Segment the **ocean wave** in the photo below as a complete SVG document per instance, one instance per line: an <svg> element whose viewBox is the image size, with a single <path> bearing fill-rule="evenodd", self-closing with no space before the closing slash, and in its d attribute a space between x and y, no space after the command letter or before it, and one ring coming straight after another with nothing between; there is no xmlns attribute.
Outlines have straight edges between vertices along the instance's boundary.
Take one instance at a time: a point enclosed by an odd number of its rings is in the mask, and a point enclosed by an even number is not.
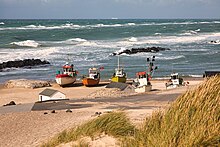
<svg viewBox="0 0 220 147"><path fill-rule="evenodd" d="M0 22L0 25L4 25L5 23L4 22Z"/></svg>
<svg viewBox="0 0 220 147"><path fill-rule="evenodd" d="M219 24L220 22L220 21L213 21L207 22L209 21L205 22L201 22L197 21L199 22L195 21L195 22L188 21L186 22L172 22L158 23L153 22L147 23L143 23L138 25L183 25L198 24Z"/></svg>
<svg viewBox="0 0 220 147"><path fill-rule="evenodd" d="M16 42L12 42L9 44L14 45L28 47L33 47L35 48L41 45L37 42L33 40L28 40L24 41Z"/></svg>
<svg viewBox="0 0 220 147"><path fill-rule="evenodd" d="M207 43L211 44L218 45L220 44L220 40L212 40Z"/></svg>
<svg viewBox="0 0 220 147"><path fill-rule="evenodd" d="M104 23L89 25L79 25L71 23L67 23L60 25L51 26L35 25L34 24L26 26L14 27L10 27L0 28L0 30L44 30L61 29L75 29L94 28L111 27L122 27L139 26L146 26L144 25L151 26L149 25L153 26L162 25L164 26L169 25L181 25L198 24L216 24L220 23L220 21L212 21L202 22L196 21L194 22L188 21L184 22L161 22L163 23L155 22L151 22L137 23L131 22L120 24L102 24ZM193 31L198 32L201 30L199 29ZM4 24L4 22L1 22L1 24Z"/></svg>
<svg viewBox="0 0 220 147"><path fill-rule="evenodd" d="M182 58L186 58L185 57L184 55L180 55L178 56L167 56L169 57L157 56L156 59L159 60L173 60Z"/></svg>
<svg viewBox="0 0 220 147"><path fill-rule="evenodd" d="M132 37L127 40L130 42L137 42L139 40L135 37Z"/></svg>
<svg viewBox="0 0 220 147"><path fill-rule="evenodd" d="M189 77L200 78L204 76L202 75L193 75L189 74Z"/></svg>
<svg viewBox="0 0 220 147"><path fill-rule="evenodd" d="M46 30L61 29L74 29L83 28L86 26L75 25L71 23L66 23L68 24L65 24L57 26L51 26L35 25L30 25L18 27L10 27L0 28L0 30Z"/></svg>
<svg viewBox="0 0 220 147"><path fill-rule="evenodd" d="M201 34L193 35L188 35L172 36L166 36L160 37L162 36L156 36L144 37L137 39L139 40L138 43L141 44L179 44L179 43L183 44L192 43L207 42L209 40L215 40L215 39L220 37L220 33L199 33Z"/></svg>
<svg viewBox="0 0 220 147"><path fill-rule="evenodd" d="M71 23L68 23L64 24L56 26L51 26L35 25L30 25L18 27L10 27L0 28L0 30L45 30L62 29L71 29L88 28L94 28L111 27L120 27L133 26L137 25L135 23L131 23L119 24L102 24L86 25L78 25Z"/></svg>
<svg viewBox="0 0 220 147"><path fill-rule="evenodd" d="M81 42L86 42L87 40L86 39L78 38L73 38L69 39L63 42L69 43L72 44L70 43L75 43L73 44Z"/></svg>
<svg viewBox="0 0 220 147"><path fill-rule="evenodd" d="M92 47L97 46L99 45L95 42L87 41L88 42L83 42L79 44L76 45L81 46L94 46Z"/></svg>
<svg viewBox="0 0 220 147"><path fill-rule="evenodd" d="M4 56L0 56L0 62L4 62L12 60L18 60L30 58L29 59L35 58L44 59L49 59L54 58L55 55L57 58L57 54L59 50L60 50L62 49L55 47L57 48L53 47L48 47L46 48L41 48L35 49L37 48L31 49L18 49L8 52Z"/></svg>
<svg viewBox="0 0 220 147"><path fill-rule="evenodd" d="M161 33L156 33L153 35L161 35Z"/></svg>

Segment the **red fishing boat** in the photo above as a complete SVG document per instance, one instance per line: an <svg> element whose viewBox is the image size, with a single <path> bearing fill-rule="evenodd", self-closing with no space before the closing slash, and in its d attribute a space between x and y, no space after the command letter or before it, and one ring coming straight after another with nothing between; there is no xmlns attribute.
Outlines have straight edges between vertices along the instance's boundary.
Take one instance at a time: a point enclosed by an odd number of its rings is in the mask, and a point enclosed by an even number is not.
<svg viewBox="0 0 220 147"><path fill-rule="evenodd" d="M73 64L69 65L68 64L67 62L62 68L63 68L63 71L62 72L58 71L56 75L56 79L55 77L57 83L61 86L69 85L74 83L76 81L77 73L78 73L75 69L74 71L74 66Z"/></svg>

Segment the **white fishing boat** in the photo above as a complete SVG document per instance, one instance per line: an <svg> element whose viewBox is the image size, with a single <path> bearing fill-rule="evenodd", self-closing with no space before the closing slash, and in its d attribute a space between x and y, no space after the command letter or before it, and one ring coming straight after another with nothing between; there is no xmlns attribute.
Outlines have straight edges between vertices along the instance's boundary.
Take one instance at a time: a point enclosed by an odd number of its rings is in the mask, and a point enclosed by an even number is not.
<svg viewBox="0 0 220 147"><path fill-rule="evenodd" d="M165 85L167 89L172 88L176 88L177 87L186 85L184 81L183 83L183 79L181 77L180 78L178 73L172 73L169 80L165 83Z"/></svg>
<svg viewBox="0 0 220 147"><path fill-rule="evenodd" d="M135 92L140 93L144 92L148 92L152 90L152 86L150 82L151 79L155 70L158 68L156 67L154 67L153 61L155 61L155 56L153 56L151 60L148 58L147 57L147 61L150 62L148 66L148 71L137 72L136 75L136 79L134 79L133 84L135 88Z"/></svg>
<svg viewBox="0 0 220 147"><path fill-rule="evenodd" d="M69 85L74 83L76 80L77 75L77 71L75 69L74 71L74 66L73 64L69 65L68 64L67 62L62 68L63 68L63 71L62 72L58 71L58 73L56 75L55 79L58 85L59 84L61 86Z"/></svg>
<svg viewBox="0 0 220 147"><path fill-rule="evenodd" d="M151 83L149 82L149 78L146 72L139 72L137 73L136 74L136 79L134 79L133 84L134 86L135 84L135 92L140 93L144 92L148 92L151 91L152 87Z"/></svg>

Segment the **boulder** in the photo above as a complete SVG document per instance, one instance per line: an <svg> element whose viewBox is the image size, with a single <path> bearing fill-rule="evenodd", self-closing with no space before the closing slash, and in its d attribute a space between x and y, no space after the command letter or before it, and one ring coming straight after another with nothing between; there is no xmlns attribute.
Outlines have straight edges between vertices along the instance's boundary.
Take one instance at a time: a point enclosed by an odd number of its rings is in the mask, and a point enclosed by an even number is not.
<svg viewBox="0 0 220 147"><path fill-rule="evenodd" d="M20 79L16 79L18 80L10 80L5 83L5 87L10 88L33 88L31 89L45 87L49 87L51 86L50 82L46 81L34 80Z"/></svg>
<svg viewBox="0 0 220 147"><path fill-rule="evenodd" d="M0 64L0 71L5 68L9 68L16 67L16 68L28 66L34 66L41 65L50 64L48 61L44 60L43 61L39 59L25 59L23 60L9 61L1 63Z"/></svg>
<svg viewBox="0 0 220 147"><path fill-rule="evenodd" d="M157 52L161 51L170 50L169 48L155 47L149 47L145 48L136 48L126 49L119 52L116 52L112 53L113 56L118 55L124 54L123 53L127 54L131 55L129 54L134 54L144 52Z"/></svg>

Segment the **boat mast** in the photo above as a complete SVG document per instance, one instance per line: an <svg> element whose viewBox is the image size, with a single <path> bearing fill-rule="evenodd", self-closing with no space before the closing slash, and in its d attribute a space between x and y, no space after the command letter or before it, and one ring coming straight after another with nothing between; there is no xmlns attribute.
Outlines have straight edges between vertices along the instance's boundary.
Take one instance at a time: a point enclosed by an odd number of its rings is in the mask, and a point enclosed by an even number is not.
<svg viewBox="0 0 220 147"><path fill-rule="evenodd" d="M120 67L119 62L119 54L118 57L118 71Z"/></svg>

